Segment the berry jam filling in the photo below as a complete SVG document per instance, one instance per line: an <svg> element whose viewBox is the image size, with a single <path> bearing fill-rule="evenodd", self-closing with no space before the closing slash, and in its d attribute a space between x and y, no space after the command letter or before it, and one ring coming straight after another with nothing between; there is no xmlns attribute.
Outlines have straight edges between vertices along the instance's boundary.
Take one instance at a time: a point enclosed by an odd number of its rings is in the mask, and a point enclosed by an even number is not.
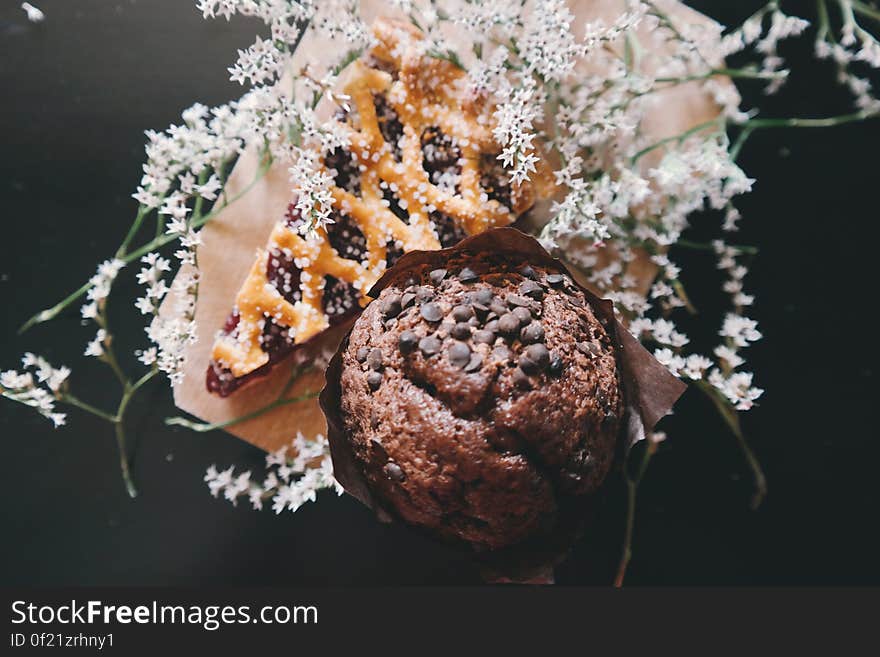
<svg viewBox="0 0 880 657"><path fill-rule="evenodd" d="M373 94L373 97L379 129L384 139L392 148L395 160L401 161L401 150L400 141L403 135L403 126L397 114L388 102L385 94Z"/></svg>
<svg viewBox="0 0 880 657"><path fill-rule="evenodd" d="M336 186L352 194L360 194L360 174L357 163L349 151L337 148L324 156L324 162L333 177Z"/></svg>
<svg viewBox="0 0 880 657"><path fill-rule="evenodd" d="M325 225L330 244L341 257L358 262L365 260L367 256L367 240L363 233L354 221L349 215L334 211L331 216L334 223Z"/></svg>
<svg viewBox="0 0 880 657"><path fill-rule="evenodd" d="M301 299L300 283L301 271L294 263L293 257L278 249L273 249L269 254L266 273L268 280L288 303L294 304Z"/></svg>
<svg viewBox="0 0 880 657"><path fill-rule="evenodd" d="M360 293L351 283L340 280L332 276L326 275L322 301L324 310L331 326L344 321L351 313L359 308Z"/></svg>
<svg viewBox="0 0 880 657"><path fill-rule="evenodd" d="M402 246L398 242L391 240L386 245L387 252L386 259L387 265L389 268L395 264L404 253Z"/></svg>
<svg viewBox="0 0 880 657"><path fill-rule="evenodd" d="M460 174L459 161L461 157L461 152L453 139L436 127L429 127L422 132L421 139L421 146L423 154L423 165L426 171L434 178L434 174L441 174L450 172ZM440 181L432 180L435 184Z"/></svg>
<svg viewBox="0 0 880 657"><path fill-rule="evenodd" d="M480 169L482 173L480 185L489 198L498 202L507 208L512 209L512 191L508 174L504 169L496 155L489 154L482 156Z"/></svg>
<svg viewBox="0 0 880 657"><path fill-rule="evenodd" d="M463 228L457 224L453 218L439 211L436 211L430 214L430 219L433 224L442 248L447 248L453 246L466 237L467 235Z"/></svg>

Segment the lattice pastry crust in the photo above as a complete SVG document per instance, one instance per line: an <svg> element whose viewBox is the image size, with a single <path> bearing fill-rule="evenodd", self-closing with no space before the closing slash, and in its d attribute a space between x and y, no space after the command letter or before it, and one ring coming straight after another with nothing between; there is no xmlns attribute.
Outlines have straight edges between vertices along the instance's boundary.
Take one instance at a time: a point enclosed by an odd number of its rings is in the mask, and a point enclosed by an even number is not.
<svg viewBox="0 0 880 657"><path fill-rule="evenodd" d="M299 230L303 222L294 209L274 228L265 250L260 251L237 296L235 309L216 339L207 381L209 390L225 396L292 350L339 322L368 301L366 293L401 252L449 246L467 235L510 224L533 204L536 190L530 183L510 188L495 158L499 149L492 136L491 108L466 88L463 71L452 63L425 54L420 31L406 23L379 18L372 27L378 43L366 57L353 63L344 92L351 98L352 111L337 117L350 133L350 152L331 152L322 162L337 184L331 187L336 222L305 238Z"/></svg>

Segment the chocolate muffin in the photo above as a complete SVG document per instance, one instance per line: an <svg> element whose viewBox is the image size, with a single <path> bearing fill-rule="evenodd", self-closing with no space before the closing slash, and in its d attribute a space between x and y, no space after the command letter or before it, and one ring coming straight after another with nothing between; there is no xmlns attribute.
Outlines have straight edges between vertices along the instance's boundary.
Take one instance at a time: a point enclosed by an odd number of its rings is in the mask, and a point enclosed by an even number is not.
<svg viewBox="0 0 880 657"><path fill-rule="evenodd" d="M357 466L378 503L405 521L446 539L461 540L481 549L499 549L554 530L561 509L574 497L595 492L611 467L624 406L614 343L580 288L564 273L486 253L474 256L454 256L440 268L423 265L392 278L356 322L341 355L341 420Z"/></svg>

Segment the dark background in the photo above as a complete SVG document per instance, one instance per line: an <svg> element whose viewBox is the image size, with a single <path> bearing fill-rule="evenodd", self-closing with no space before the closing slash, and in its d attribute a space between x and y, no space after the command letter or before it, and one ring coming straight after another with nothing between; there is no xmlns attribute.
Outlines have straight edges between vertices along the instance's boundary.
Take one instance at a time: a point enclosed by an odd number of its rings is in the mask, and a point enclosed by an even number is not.
<svg viewBox="0 0 880 657"><path fill-rule="evenodd" d="M747 282L758 297L753 313L766 337L748 353L759 386L767 388L760 407L744 416L744 426L769 479L770 494L760 510L749 511L751 480L735 441L704 397L692 389L663 427L671 436L649 469L641 494L629 584L879 584L876 473L879 452L873 414L877 386L875 330L878 166L880 121L825 130L759 132L745 148L740 162L758 184L739 204L745 218L737 241L761 247ZM27 317L79 286L118 245L136 208L130 197L140 176L145 128L163 129L194 101L214 105L241 94L226 75L238 49L252 44L256 23L244 19L204 21L189 0L41 0L47 22L30 26L15 0L0 4L0 203L3 231L0 235L0 369L14 368L26 349L73 366L73 389L88 400L114 409L119 391L105 366L79 358L95 327L83 327L76 312L17 337L16 329ZM293 515L256 511L211 498L201 479L208 464L258 468L261 452L223 433L199 434L165 428L161 419L175 413L166 386L157 383L131 413L138 440L134 471L141 495L132 502L122 488L111 426L73 411L61 431L23 407L0 399L2 526L0 584L209 584L285 585L466 584L480 581L468 557L394 526L383 526L351 498L325 494ZM847 97L834 86L832 67L813 63L809 39L783 50L797 72L779 98L765 99L757 87L742 86L747 106L761 104L765 116L820 116L848 111ZM560 583L609 583L616 565L623 522L623 488L617 478L609 483L593 528L558 572ZM712 255L675 251L688 291L704 318L686 326L698 345L711 345L724 308ZM144 344L140 316L126 301L136 291L131 272L121 278L111 312L123 355ZM726 24L736 24L762 3L741 1L692 3ZM692 239L711 237L718 217L695 217Z"/></svg>

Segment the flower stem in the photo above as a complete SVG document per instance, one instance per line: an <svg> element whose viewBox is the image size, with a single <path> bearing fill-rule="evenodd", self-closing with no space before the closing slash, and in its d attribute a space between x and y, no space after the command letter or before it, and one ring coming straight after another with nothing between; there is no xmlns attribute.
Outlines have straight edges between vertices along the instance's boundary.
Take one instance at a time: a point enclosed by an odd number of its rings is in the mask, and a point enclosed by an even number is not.
<svg viewBox="0 0 880 657"><path fill-rule="evenodd" d="M632 548L637 495L638 489L651 458L658 448L656 443L648 439L647 444L643 450L635 472L632 477L625 472L627 491L627 505L625 530L622 551L613 585L617 588L622 587L628 566L632 557Z"/></svg>
<svg viewBox="0 0 880 657"><path fill-rule="evenodd" d="M871 18L880 22L880 10L865 3L858 0L851 0L850 4L855 11Z"/></svg>
<svg viewBox="0 0 880 657"><path fill-rule="evenodd" d="M194 422L182 417L170 417L165 419L165 424L171 426L182 426L196 432L202 433L214 430L221 429L252 419L278 407L292 403L296 403L317 397L321 393L318 391L313 391L295 397L278 399L256 410L241 416L221 422L211 423L206 423Z"/></svg>
<svg viewBox="0 0 880 657"><path fill-rule="evenodd" d="M697 385L712 401L727 425L736 438L739 446L751 470L754 482L754 490L750 505L753 511L761 505L767 493L767 480L759 461L746 440L742 430L739 415L733 407L706 381L700 381Z"/></svg>
<svg viewBox="0 0 880 657"><path fill-rule="evenodd" d="M80 409L102 419L111 423L116 423L116 416L95 407L79 399L68 393L64 393L58 397L61 402Z"/></svg>
<svg viewBox="0 0 880 657"><path fill-rule="evenodd" d="M126 446L126 440L123 423L120 421L115 422L115 432L119 457L121 474L128 494L132 499L136 498L138 493L131 475L130 466Z"/></svg>
<svg viewBox="0 0 880 657"><path fill-rule="evenodd" d="M695 242L690 240L681 239L675 242L674 246L695 250L708 251L714 252L715 247L710 243ZM749 255L756 255L759 251L758 247L742 245L733 246L739 253Z"/></svg>
<svg viewBox="0 0 880 657"><path fill-rule="evenodd" d="M35 325L49 321L56 317L74 302L85 294L94 286L90 280L55 305L36 314L24 323L17 333L22 334ZM191 224L193 228L198 228L205 224L217 215L223 209L246 194L265 174L271 166L272 158L265 157L255 177L243 190ZM145 254L162 247L177 239L177 235L163 234L155 238L145 245L121 258L127 265Z"/></svg>
<svg viewBox="0 0 880 657"><path fill-rule="evenodd" d="M129 245L136 235L144 219L149 212L149 208L144 205L140 205L136 216L128 232L116 253L116 258L120 259L124 256Z"/></svg>
<svg viewBox="0 0 880 657"><path fill-rule="evenodd" d="M699 124L679 134L664 138L636 153L631 159L631 163L634 164L643 156L650 152L667 144L673 142L681 143L691 136L713 126L719 127L722 122L722 117L717 117Z"/></svg>
<svg viewBox="0 0 880 657"><path fill-rule="evenodd" d="M130 498L137 497L137 490L134 484L130 469L130 460L127 452L125 428L125 413L136 392L157 374L158 370L154 368L146 373L134 383L125 382L125 388L113 421L119 454L121 474Z"/></svg>
<svg viewBox="0 0 880 657"><path fill-rule="evenodd" d="M863 110L858 112L822 118L772 118L764 119L758 118L750 119L743 124L748 129L757 129L781 127L794 128L817 128L830 127L880 117L880 113Z"/></svg>

